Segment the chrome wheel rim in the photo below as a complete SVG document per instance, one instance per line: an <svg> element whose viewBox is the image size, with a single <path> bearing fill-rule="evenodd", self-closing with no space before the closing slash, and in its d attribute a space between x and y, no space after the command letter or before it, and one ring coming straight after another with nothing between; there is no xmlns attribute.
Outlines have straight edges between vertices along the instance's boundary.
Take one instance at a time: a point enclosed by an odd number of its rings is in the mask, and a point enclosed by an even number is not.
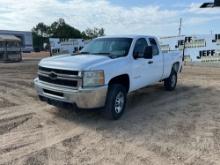
<svg viewBox="0 0 220 165"><path fill-rule="evenodd" d="M124 94L121 92L119 92L116 97L115 102L115 112L118 114L122 112L124 106L125 98Z"/></svg>
<svg viewBox="0 0 220 165"><path fill-rule="evenodd" d="M171 86L174 87L176 83L176 75L174 73L171 78Z"/></svg>

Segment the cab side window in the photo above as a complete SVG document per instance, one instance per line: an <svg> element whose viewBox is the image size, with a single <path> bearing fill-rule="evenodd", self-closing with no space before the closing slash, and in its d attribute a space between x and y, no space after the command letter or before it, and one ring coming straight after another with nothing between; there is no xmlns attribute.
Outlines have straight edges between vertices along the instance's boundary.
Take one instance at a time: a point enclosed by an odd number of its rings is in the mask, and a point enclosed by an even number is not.
<svg viewBox="0 0 220 165"><path fill-rule="evenodd" d="M155 40L156 39L150 38L149 39L149 40L153 50L153 56L159 55L159 49L157 44Z"/></svg>
<svg viewBox="0 0 220 165"><path fill-rule="evenodd" d="M135 59L138 58L143 58L144 56L144 51L146 46L148 46L148 44L145 38L141 38L137 40L134 48L133 56Z"/></svg>

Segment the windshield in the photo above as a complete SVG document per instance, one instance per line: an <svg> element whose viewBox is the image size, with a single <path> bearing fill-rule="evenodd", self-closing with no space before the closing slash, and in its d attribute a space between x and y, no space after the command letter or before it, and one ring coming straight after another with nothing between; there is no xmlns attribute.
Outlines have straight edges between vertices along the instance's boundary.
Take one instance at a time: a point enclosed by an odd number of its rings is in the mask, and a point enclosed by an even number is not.
<svg viewBox="0 0 220 165"><path fill-rule="evenodd" d="M99 55L103 55L108 56L114 58L125 56L128 54L131 44L133 39L129 38L100 38L92 41L83 49L82 49L80 53L83 54Z"/></svg>

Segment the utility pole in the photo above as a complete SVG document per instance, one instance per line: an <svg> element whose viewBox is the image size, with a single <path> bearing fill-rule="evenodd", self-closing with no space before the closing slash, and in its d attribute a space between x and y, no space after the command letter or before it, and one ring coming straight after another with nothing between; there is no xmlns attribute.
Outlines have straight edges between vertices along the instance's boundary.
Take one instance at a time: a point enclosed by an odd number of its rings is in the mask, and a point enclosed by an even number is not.
<svg viewBox="0 0 220 165"><path fill-rule="evenodd" d="M180 20L178 32L179 32L178 35L179 36L181 36L182 32L182 18L180 18ZM185 53L186 43L186 39L184 36L184 43L183 50L183 54L182 61L186 60L185 59Z"/></svg>
<svg viewBox="0 0 220 165"><path fill-rule="evenodd" d="M178 35L181 36L182 28L182 18L180 18L180 22L178 31L179 31Z"/></svg>

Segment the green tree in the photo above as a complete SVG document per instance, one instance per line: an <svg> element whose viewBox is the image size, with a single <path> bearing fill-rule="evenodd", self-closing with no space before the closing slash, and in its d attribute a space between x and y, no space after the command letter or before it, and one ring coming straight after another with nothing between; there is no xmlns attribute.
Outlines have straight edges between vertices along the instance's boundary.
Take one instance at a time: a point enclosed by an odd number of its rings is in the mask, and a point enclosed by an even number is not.
<svg viewBox="0 0 220 165"><path fill-rule="evenodd" d="M36 26L36 28L35 26L32 30L32 32L39 36L46 37L48 37L48 32L50 27L41 22L42 23L38 23Z"/></svg>
<svg viewBox="0 0 220 165"><path fill-rule="evenodd" d="M49 29L49 26L48 26L41 22L42 23L38 23L32 30L33 41L33 45L34 49L42 50L43 49L43 45L44 43L48 43L49 41L48 37L49 37L48 33Z"/></svg>
<svg viewBox="0 0 220 165"><path fill-rule="evenodd" d="M105 35L105 31L104 28L100 28L94 27L93 29L89 28L88 28L84 31L82 33L83 38L87 39L91 39L103 36Z"/></svg>
<svg viewBox="0 0 220 165"><path fill-rule="evenodd" d="M66 38L64 39L73 38L82 38L82 36L81 32L77 29L76 29L73 27L65 23L64 19L60 19L56 22L52 23L51 27L50 25L51 32L50 32L52 37L57 38Z"/></svg>
<svg viewBox="0 0 220 165"><path fill-rule="evenodd" d="M66 23L64 19L60 18L59 20L54 22L50 25L46 25L42 22L38 23L32 30L33 36L33 45L35 49L43 50L43 45L44 43L48 43L49 45L49 39L50 37L55 38L65 39L74 38L78 38L91 39L105 35L104 29L102 28L96 28L96 27L92 29L89 28L85 30L85 31L81 33L81 31L73 27Z"/></svg>

